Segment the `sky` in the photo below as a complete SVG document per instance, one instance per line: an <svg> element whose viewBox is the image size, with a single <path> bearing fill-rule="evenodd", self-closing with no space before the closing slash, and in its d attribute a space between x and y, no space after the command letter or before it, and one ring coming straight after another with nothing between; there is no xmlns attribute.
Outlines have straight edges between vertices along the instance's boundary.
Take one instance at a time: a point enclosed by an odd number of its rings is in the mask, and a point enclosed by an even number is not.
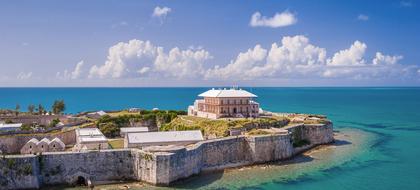
<svg viewBox="0 0 420 190"><path fill-rule="evenodd" d="M391 0L303 1L298 0L284 1L224 1L220 0L152 1L116 0L28 1L0 1L0 87L114 87L239 86L420 86L420 1L408 0Z"/></svg>

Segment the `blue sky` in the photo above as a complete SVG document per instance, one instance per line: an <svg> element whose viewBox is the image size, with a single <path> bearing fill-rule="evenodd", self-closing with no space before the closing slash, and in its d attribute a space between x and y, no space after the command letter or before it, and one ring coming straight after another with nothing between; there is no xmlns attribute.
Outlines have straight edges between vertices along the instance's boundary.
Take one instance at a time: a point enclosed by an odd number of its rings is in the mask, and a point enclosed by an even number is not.
<svg viewBox="0 0 420 190"><path fill-rule="evenodd" d="M229 85L252 86L420 86L420 80L420 34L420 14L419 1L232 1L92 1L0 1L0 86L225 86Z"/></svg>

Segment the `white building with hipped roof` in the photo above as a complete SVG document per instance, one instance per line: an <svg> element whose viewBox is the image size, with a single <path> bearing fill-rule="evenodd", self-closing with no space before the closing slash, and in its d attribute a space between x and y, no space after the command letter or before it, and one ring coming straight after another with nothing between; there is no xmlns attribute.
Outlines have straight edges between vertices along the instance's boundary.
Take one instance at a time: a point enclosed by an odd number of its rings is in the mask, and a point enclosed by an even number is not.
<svg viewBox="0 0 420 190"><path fill-rule="evenodd" d="M76 143L73 149L74 151L87 150L91 150L108 149L109 147L108 140L102 133L98 128L78 128L80 129L76 129Z"/></svg>
<svg viewBox="0 0 420 190"><path fill-rule="evenodd" d="M215 119L226 117L259 117L259 104L253 100L258 97L257 96L245 90L232 88L230 89L216 89L212 89L207 91L198 95L198 96L204 98L195 100L194 105L188 106L188 115L193 116Z"/></svg>
<svg viewBox="0 0 420 190"><path fill-rule="evenodd" d="M200 130L193 130L189 131L169 131L159 132L137 133L126 133L124 140L124 148L141 148L151 146L156 146L179 145L186 145L195 143L204 140L203 136Z"/></svg>

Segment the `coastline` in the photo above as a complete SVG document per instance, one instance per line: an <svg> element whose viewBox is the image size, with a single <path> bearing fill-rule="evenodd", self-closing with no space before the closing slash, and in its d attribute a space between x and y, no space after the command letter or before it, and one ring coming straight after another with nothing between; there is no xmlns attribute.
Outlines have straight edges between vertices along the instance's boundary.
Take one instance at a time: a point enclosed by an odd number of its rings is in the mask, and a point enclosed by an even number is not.
<svg viewBox="0 0 420 190"><path fill-rule="evenodd" d="M285 160L253 165L229 168L222 170L208 172L204 172L186 179L180 180L176 182L170 187L158 187L142 182L125 182L113 184L98 185L94 188L105 189L123 189L127 188L134 189L146 189L164 190L180 188L183 189L215 189L224 187L230 189L257 186L264 183L269 183L275 181L282 183L298 180L302 177L316 173L323 170L327 170L345 164L350 160L356 157L363 152L364 147L369 146L370 139L372 134L358 129L348 129L344 128L339 131L334 133L335 142L330 144L317 146L293 157ZM64 189L74 190L85 189L85 187L68 187ZM44 189L57 189L49 187Z"/></svg>

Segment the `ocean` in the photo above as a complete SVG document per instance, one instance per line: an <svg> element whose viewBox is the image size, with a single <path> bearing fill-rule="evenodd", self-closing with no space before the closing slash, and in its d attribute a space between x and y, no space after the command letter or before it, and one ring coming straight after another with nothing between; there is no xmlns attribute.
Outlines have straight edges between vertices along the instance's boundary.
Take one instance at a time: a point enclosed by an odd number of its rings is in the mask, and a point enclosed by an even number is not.
<svg viewBox="0 0 420 190"><path fill-rule="evenodd" d="M283 163L232 170L210 174L200 175L175 185L174 188L187 189L318 189L420 189L420 88L389 88L385 87L357 88L323 88L243 88L259 96L257 100L263 109L276 112L314 113L327 115L334 123L334 128L348 139L349 143L340 147L328 150L323 153L314 153L314 158L308 161L303 157L297 157L288 164ZM30 104L42 104L49 109L54 100L62 99L66 102L66 113L74 113L91 110L113 110L134 107L149 109L155 108L164 109L186 109L197 97L197 95L208 88L0 88L0 108L14 109L18 103L23 111Z"/></svg>

